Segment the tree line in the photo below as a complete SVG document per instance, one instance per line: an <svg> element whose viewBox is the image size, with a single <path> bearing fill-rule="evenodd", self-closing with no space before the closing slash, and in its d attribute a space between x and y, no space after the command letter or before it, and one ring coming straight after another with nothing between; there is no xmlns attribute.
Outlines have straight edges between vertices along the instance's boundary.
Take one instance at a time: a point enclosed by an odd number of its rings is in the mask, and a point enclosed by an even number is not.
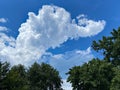
<svg viewBox="0 0 120 90"><path fill-rule="evenodd" d="M0 90L62 90L61 86L62 82L60 75L59 77L59 72L51 66L48 64L43 63L41 64L36 63L36 62L28 69L25 68L24 65L19 64L14 66L10 69L10 64L6 62L2 63L1 61L0 63Z"/></svg>
<svg viewBox="0 0 120 90"><path fill-rule="evenodd" d="M92 46L93 49L98 53L102 53L104 57L102 60L98 58L95 58L84 64L79 66L75 66L69 69L69 70L66 74L68 75L67 82L70 82L73 88L73 90L120 90L120 28L118 28L118 30L113 29L110 36L103 36L101 40L95 41L93 41ZM35 62L35 63L28 68L25 68L25 66L20 64L12 67L10 67L10 64L6 62L1 62L0 60L0 90L64 90L61 88L62 82L62 80L60 76L58 71L54 68L48 64L43 63L39 64Z"/></svg>

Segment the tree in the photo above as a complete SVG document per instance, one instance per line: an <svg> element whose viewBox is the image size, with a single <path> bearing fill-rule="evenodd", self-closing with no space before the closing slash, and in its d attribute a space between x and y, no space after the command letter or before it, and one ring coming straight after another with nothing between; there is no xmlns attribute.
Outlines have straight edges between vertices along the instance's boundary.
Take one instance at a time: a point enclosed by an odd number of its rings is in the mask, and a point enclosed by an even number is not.
<svg viewBox="0 0 120 90"><path fill-rule="evenodd" d="M86 63L81 66L76 66L69 70L69 72L67 74L69 75L67 81L68 79L68 82L72 83L73 89L74 90L119 90L120 88L120 28L118 28L118 30L113 29L112 33L111 31L111 36L105 37L107 36L103 36L102 40L97 41L93 41L92 47L95 51L100 52L104 55L104 59L103 60L95 59L92 60L87 63Z"/></svg>
<svg viewBox="0 0 120 90"><path fill-rule="evenodd" d="M5 83L7 74L9 71L9 63L5 62L1 62L0 60L0 90L5 90L7 86Z"/></svg>
<svg viewBox="0 0 120 90"><path fill-rule="evenodd" d="M59 72L51 66L47 64L43 63L41 64L35 63L29 68L28 75L30 76L28 76L30 84L30 86L31 90L57 90L61 89L61 83L62 83L61 79L59 75Z"/></svg>
<svg viewBox="0 0 120 90"><path fill-rule="evenodd" d="M67 81L71 83L72 83L73 90L110 90L110 86L112 78L114 77L113 66L112 64L105 61L102 61L98 59L94 59L92 60L87 63L86 63L81 66L76 66L69 70L69 72L67 74L69 75Z"/></svg>
<svg viewBox="0 0 120 90"><path fill-rule="evenodd" d="M94 50L98 52L101 51L103 53L104 57L105 60L109 62L111 62L115 65L120 65L120 53L119 55L120 51L120 28L118 28L118 30L113 29L112 33L111 31L111 36L105 37L104 35L102 39L103 40L96 41L98 42L94 41L93 40L93 45L92 46Z"/></svg>
<svg viewBox="0 0 120 90"><path fill-rule="evenodd" d="M25 68L23 65L19 64L20 65L13 66L7 75L6 83L7 85L7 90L28 90L27 81L28 83L27 78L27 76Z"/></svg>

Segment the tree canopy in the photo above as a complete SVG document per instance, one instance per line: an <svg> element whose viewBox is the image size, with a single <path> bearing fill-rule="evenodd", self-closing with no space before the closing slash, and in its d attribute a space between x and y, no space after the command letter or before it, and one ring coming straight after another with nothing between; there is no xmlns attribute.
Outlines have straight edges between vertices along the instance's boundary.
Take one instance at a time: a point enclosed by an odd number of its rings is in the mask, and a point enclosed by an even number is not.
<svg viewBox="0 0 120 90"><path fill-rule="evenodd" d="M34 63L30 68L28 72L28 76L29 74L28 78L30 83L30 86L31 90L56 90L61 88L61 82L62 84L61 77L59 76L59 72L51 66L48 64L43 63L39 65L40 64Z"/></svg>
<svg viewBox="0 0 120 90"><path fill-rule="evenodd" d="M28 80L27 82L27 76L25 68L23 65L19 64L20 65L13 66L10 70L7 75L7 81L6 82L8 90L28 90L27 85Z"/></svg>
<svg viewBox="0 0 120 90"><path fill-rule="evenodd" d="M94 59L90 61L89 62L84 64L81 66L76 66L69 70L69 72L67 74L69 75L68 80L68 82L72 83L73 90L111 90L109 89L110 87L111 81L115 75L113 72L114 72L113 70L113 66L112 64L105 61L102 61L98 59Z"/></svg>

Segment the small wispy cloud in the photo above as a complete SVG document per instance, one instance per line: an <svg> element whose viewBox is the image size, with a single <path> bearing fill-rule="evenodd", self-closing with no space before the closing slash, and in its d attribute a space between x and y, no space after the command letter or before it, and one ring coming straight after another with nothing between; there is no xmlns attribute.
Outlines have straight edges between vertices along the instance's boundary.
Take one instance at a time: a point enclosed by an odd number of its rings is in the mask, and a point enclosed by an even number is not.
<svg viewBox="0 0 120 90"><path fill-rule="evenodd" d="M0 32L3 31L7 31L9 29L7 27L3 26L0 25ZM4 18L0 18L0 23L6 23L8 21Z"/></svg>
<svg viewBox="0 0 120 90"><path fill-rule="evenodd" d="M4 18L0 18L0 23L6 23L8 21Z"/></svg>
<svg viewBox="0 0 120 90"><path fill-rule="evenodd" d="M7 27L1 26L0 27L0 31L7 31L9 29Z"/></svg>

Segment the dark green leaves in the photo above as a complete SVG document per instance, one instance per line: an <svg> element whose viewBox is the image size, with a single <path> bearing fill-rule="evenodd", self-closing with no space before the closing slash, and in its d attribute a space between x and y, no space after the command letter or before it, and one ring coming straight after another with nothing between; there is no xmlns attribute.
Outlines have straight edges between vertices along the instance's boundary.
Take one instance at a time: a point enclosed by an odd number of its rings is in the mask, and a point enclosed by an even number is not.
<svg viewBox="0 0 120 90"><path fill-rule="evenodd" d="M28 77L30 85L31 90L49 90L47 89L52 90L60 89L61 87L61 83L62 83L61 79L59 75L59 72L51 66L47 64L43 63L39 65L40 64L34 63L30 68L28 72Z"/></svg>
<svg viewBox="0 0 120 90"><path fill-rule="evenodd" d="M48 64L42 63L43 64L34 63L28 70L22 65L21 64L13 66L10 70L9 68L9 64L6 62L4 63L0 62L0 90L62 90L61 87L62 82L58 71Z"/></svg>
<svg viewBox="0 0 120 90"><path fill-rule="evenodd" d="M98 59L94 59L90 61L91 62L86 63L81 66L76 66L69 70L71 71L68 72L69 78L68 76L68 81L72 83L72 86L75 88L73 89L82 90L109 90L110 82L112 79L112 78L114 75L112 68L113 68L113 65L104 61L102 61Z"/></svg>
<svg viewBox="0 0 120 90"><path fill-rule="evenodd" d="M94 41L93 40L93 45L92 46L95 51L99 52L99 51L103 53L104 57L105 60L109 62L111 62L115 65L120 65L120 28L118 28L118 30L113 29L112 33L111 31L111 36L105 37L104 35L102 39L103 40L96 41L98 42Z"/></svg>

